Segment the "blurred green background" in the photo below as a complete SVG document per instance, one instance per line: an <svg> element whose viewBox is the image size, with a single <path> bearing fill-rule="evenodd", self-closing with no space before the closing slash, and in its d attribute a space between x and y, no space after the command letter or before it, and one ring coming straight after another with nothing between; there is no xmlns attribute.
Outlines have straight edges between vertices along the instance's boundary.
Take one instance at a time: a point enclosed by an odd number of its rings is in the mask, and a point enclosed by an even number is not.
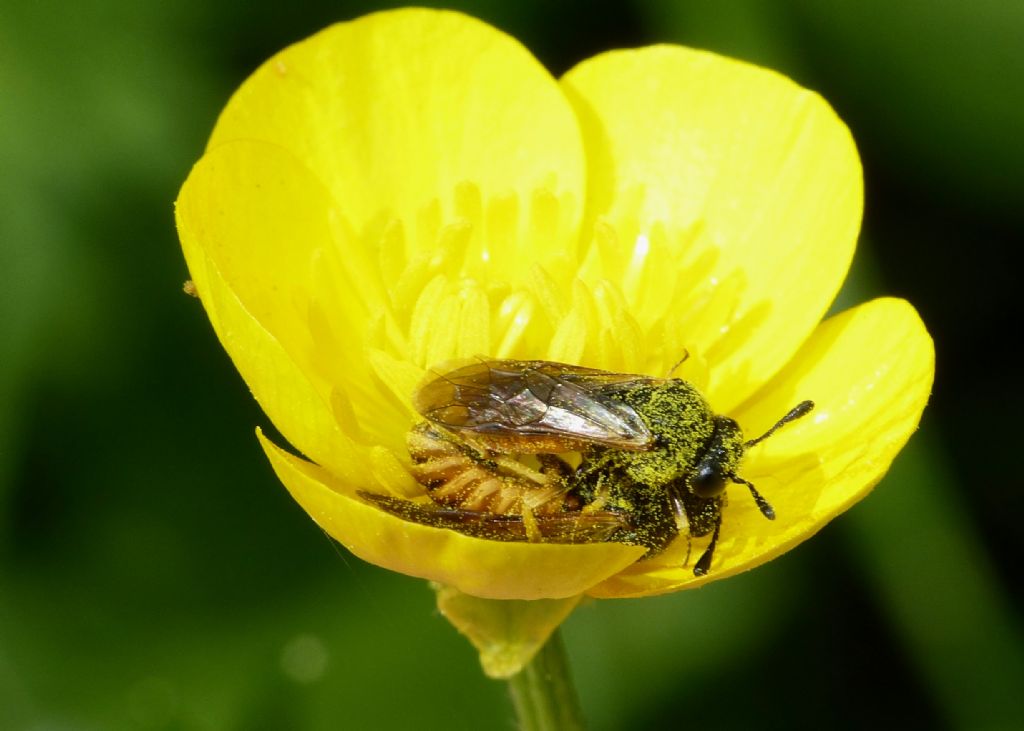
<svg viewBox="0 0 1024 731"><path fill-rule="evenodd" d="M253 436L254 425L267 423L221 349L198 302L180 293L186 273L173 228L172 202L225 100L246 75L272 53L328 24L388 5L366 2L295 3L1 0L0 22L0 730L185 729L512 728L504 685L483 678L471 647L437 615L426 583L371 567L333 547L278 485ZM577 610L564 631L593 729L718 728L1024 728L1024 668L1020 453L1021 369L1006 345L1021 339L1018 274L1010 260L1024 227L1024 2L745 1L593 3L450 2L516 35L556 74L602 49L660 42L685 42L769 65L824 93L854 130L867 170L867 214L853 277L839 303L843 307L882 292L910 298L938 341L937 387L921 428L877 492L805 545L758 571L693 592L646 600L591 603Z"/></svg>

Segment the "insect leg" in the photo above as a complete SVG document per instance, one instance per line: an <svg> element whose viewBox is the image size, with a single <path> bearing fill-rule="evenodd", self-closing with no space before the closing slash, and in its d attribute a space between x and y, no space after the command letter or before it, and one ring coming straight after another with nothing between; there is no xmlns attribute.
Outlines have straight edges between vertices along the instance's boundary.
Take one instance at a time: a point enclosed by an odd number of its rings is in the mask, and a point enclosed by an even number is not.
<svg viewBox="0 0 1024 731"><path fill-rule="evenodd" d="M523 527L528 541L532 543L537 543L543 541L543 535L538 525L533 512L529 505L524 501L521 507L521 514Z"/></svg>
<svg viewBox="0 0 1024 731"><path fill-rule="evenodd" d="M670 487L668 494L670 505L675 521L678 534L685 534L687 541L687 549L686 556L683 562L683 566L688 565L691 553L692 545L692 540L689 519L687 515L685 505L679 493L674 487Z"/></svg>
<svg viewBox="0 0 1024 731"><path fill-rule="evenodd" d="M564 479L569 477L573 471L571 467L564 461L555 455L541 453L536 456L541 468L540 473Z"/></svg>
<svg viewBox="0 0 1024 731"><path fill-rule="evenodd" d="M709 570L718 538L720 533L721 523L721 514L718 514L715 526L709 545L696 564L693 570L694 575L699 577L707 574Z"/></svg>

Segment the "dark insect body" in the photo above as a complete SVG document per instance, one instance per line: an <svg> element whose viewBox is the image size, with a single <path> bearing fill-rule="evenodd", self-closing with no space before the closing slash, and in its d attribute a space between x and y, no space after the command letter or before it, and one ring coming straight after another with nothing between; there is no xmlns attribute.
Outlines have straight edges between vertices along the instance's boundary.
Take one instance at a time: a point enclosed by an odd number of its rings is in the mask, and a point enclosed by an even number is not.
<svg viewBox="0 0 1024 731"><path fill-rule="evenodd" d="M649 557L662 551L678 536L713 536L693 569L698 576L708 573L721 528L728 482L745 485L765 518L774 519L774 511L751 483L736 474L745 451L784 425L810 412L814 403L804 400L759 438L745 441L736 421L714 413L698 390L683 379L662 379L614 373L545 361L482 360L442 374L422 386L413 397L416 409L427 420L412 428L407 439L415 477L425 486L431 502L420 503L364 492L361 496L403 519L496 540L576 543L614 541L647 547Z"/></svg>

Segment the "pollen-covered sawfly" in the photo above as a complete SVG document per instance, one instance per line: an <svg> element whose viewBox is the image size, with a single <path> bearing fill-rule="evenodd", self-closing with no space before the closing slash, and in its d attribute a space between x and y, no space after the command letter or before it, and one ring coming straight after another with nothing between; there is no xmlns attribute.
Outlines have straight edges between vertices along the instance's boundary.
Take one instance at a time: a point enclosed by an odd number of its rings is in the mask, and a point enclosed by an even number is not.
<svg viewBox="0 0 1024 731"><path fill-rule="evenodd" d="M709 571L721 529L728 482L745 485L765 519L775 519L774 510L753 484L736 474L745 451L813 408L812 401L802 401L759 438L745 441L736 421L714 413L701 393L686 380L614 373L551 361L479 360L432 377L415 392L412 403L425 420L412 428L407 439L415 476L431 500L422 503L365 492L359 494L382 509L408 520L494 540L575 543L614 541L647 547L649 557L663 550L678 536L701 537L711 533L711 540L692 570L699 577Z"/></svg>

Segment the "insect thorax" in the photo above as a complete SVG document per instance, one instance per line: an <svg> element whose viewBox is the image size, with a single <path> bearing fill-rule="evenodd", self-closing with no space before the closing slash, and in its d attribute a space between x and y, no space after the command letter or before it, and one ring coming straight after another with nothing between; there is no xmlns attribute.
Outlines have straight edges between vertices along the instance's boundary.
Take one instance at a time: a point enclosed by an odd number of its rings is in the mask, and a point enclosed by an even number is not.
<svg viewBox="0 0 1024 731"><path fill-rule="evenodd" d="M652 450L639 452L593 447L584 457L597 470L614 472L633 487L639 485L654 489L658 489L689 474L709 443L715 431L714 415L706 401L694 387L684 381L676 379L664 382L637 386L622 391L617 398L635 410L645 422L657 440Z"/></svg>
<svg viewBox="0 0 1024 731"><path fill-rule="evenodd" d="M706 401L694 387L681 379L623 388L615 397L631 407L641 416L656 438L654 449L638 452L593 446L583 454L583 462L570 480L573 492L585 504L596 504L630 515L630 529L616 539L647 546L656 552L661 550L684 529L697 536L706 533L704 524L712 525L723 498L709 500L697 498L688 492L687 481L712 442L716 432L716 418ZM673 501L683 504L693 526L680 526L678 512L673 509Z"/></svg>

